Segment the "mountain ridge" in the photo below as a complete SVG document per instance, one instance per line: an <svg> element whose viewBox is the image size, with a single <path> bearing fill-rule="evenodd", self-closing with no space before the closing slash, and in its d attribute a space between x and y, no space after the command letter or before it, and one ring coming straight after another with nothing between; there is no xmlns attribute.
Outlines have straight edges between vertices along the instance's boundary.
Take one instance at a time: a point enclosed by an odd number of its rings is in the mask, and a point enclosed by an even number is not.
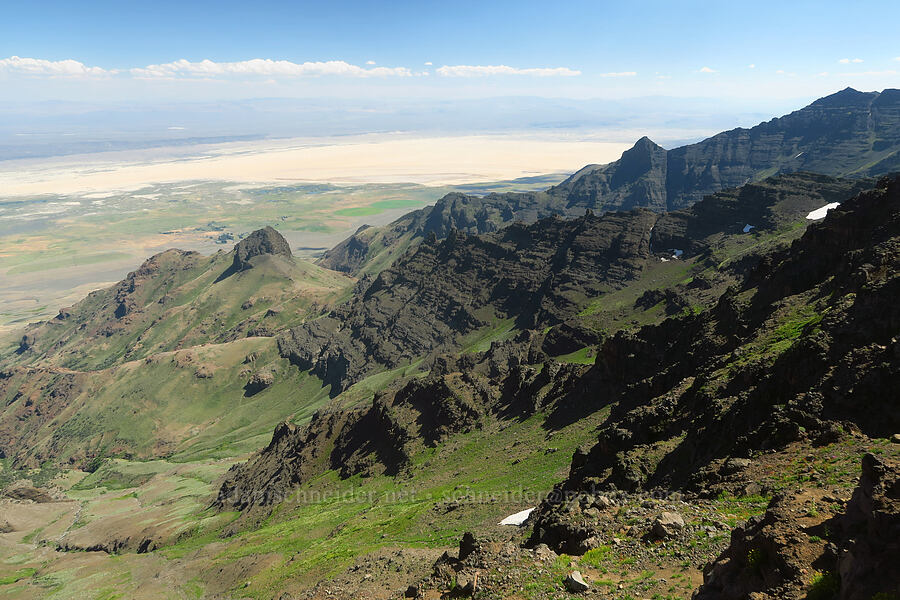
<svg viewBox="0 0 900 600"><path fill-rule="evenodd" d="M403 217L388 226L360 231L329 251L317 262L324 267L356 275L370 272L368 262L383 267L412 245L433 234L440 240L453 228L467 233L488 233L514 221L530 222L553 215L571 218L581 216L587 208L597 213L642 207L661 213L687 207L711 193L764 179L779 173L806 171L835 176L876 177L900 168L900 90L886 89L881 92L859 92L849 87L791 113L748 128L736 128L695 143L668 150L643 137L618 160L606 165L587 165L562 182L542 192L491 194L481 197L452 193L440 198L435 205Z"/></svg>

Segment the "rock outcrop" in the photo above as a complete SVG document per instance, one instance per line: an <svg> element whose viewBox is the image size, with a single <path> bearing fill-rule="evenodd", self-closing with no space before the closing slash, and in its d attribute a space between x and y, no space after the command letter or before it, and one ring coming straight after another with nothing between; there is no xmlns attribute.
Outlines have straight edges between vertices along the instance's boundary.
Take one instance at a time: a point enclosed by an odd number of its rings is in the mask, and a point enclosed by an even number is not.
<svg viewBox="0 0 900 600"><path fill-rule="evenodd" d="M252 259L257 256L270 255L279 255L291 259L292 253L288 243L283 236L270 226L253 232L235 245L233 263L232 267L234 271L241 271L252 267Z"/></svg>
<svg viewBox="0 0 900 600"><path fill-rule="evenodd" d="M542 339L531 332L524 332L511 341L494 343L488 352L469 353L456 357L442 356L435 358L430 374L426 377L403 380L376 394L370 405L359 408L325 410L317 412L306 427L283 424L277 428L269 446L248 462L230 469L216 502L217 507L243 509L273 505L287 498L298 485L329 469L336 470L343 477L381 473L398 474L408 467L411 456L426 447L433 447L454 435L480 429L487 416L524 417L553 405L567 393L564 383L587 367L548 363L541 368L534 367L547 359L540 349Z"/></svg>
<svg viewBox="0 0 900 600"><path fill-rule="evenodd" d="M775 497L764 515L752 519L732 532L730 546L704 569L704 582L694 596L695 600L733 600L752 598L761 600L814 598L848 600L865 600L895 597L900 591L900 574L895 567L900 561L900 473L897 464L885 463L869 453L862 459L862 474L858 486L843 512L818 519L809 516L802 503L803 494L784 494Z"/></svg>

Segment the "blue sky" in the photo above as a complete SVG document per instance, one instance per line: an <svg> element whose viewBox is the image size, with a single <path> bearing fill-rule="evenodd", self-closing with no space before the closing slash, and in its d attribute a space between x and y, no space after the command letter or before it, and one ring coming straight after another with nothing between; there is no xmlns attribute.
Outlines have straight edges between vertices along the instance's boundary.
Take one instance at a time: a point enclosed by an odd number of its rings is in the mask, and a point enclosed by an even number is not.
<svg viewBox="0 0 900 600"><path fill-rule="evenodd" d="M850 85L863 90L900 86L900 37L895 33L900 14L899 2L604 2L528 2L522 1L390 2L154 1L35 1L6 3L0 29L0 99L190 99L335 96L412 97L469 97L515 95L582 98L616 98L657 95L739 98L812 98Z"/></svg>

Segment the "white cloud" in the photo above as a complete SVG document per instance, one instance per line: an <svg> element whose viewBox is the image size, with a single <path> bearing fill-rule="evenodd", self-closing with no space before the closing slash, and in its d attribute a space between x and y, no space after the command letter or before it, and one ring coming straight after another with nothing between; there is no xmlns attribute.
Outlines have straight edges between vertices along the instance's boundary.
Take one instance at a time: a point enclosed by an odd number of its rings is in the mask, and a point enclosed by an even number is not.
<svg viewBox="0 0 900 600"><path fill-rule="evenodd" d="M705 66L699 69L700 74L701 73L706 73L708 74L717 73L717 71L709 67Z"/></svg>
<svg viewBox="0 0 900 600"><path fill-rule="evenodd" d="M851 58L843 58L838 61L839 63L844 64L856 63L860 63L864 62L863 59L857 58L849 59Z"/></svg>
<svg viewBox="0 0 900 600"><path fill-rule="evenodd" d="M366 65L376 65L376 62L372 60L367 60L366 63Z"/></svg>
<svg viewBox="0 0 900 600"><path fill-rule="evenodd" d="M876 71L871 71L844 72L839 75L846 76L896 76L899 72L895 70L886 70Z"/></svg>
<svg viewBox="0 0 900 600"><path fill-rule="evenodd" d="M13 56L0 60L0 72L7 72L35 76L68 77L80 77L113 75L118 71L104 69L99 67L89 67L80 62L70 59L58 61L51 61L40 59Z"/></svg>
<svg viewBox="0 0 900 600"><path fill-rule="evenodd" d="M365 68L342 61L307 62L299 63L283 60L258 59L236 62L225 62L219 63L208 60L193 62L182 59L172 62L131 69L131 74L139 78L213 78L241 76L292 77L317 76L386 77L396 76L401 77L411 76L412 72L408 68L402 67L389 68L385 67Z"/></svg>
<svg viewBox="0 0 900 600"><path fill-rule="evenodd" d="M746 67L750 69L755 69L756 67L756 65L754 64L750 64Z"/></svg>
<svg viewBox="0 0 900 600"><path fill-rule="evenodd" d="M816 77L827 77L829 74L829 72L825 71L824 71L817 74Z"/></svg>
<svg viewBox="0 0 900 600"><path fill-rule="evenodd" d="M570 69L565 67L549 68L516 68L504 65L494 65L476 66L464 65L446 66L446 65L437 69L437 73L442 76L449 77L472 77L502 75L556 76L576 76L581 75L581 71Z"/></svg>
<svg viewBox="0 0 900 600"><path fill-rule="evenodd" d="M428 61L423 64L426 66L432 66L434 62ZM896 59L899 60L900 60L900 58Z"/></svg>
<svg viewBox="0 0 900 600"><path fill-rule="evenodd" d="M900 62L900 56L896 57L892 60Z"/></svg>
<svg viewBox="0 0 900 600"><path fill-rule="evenodd" d="M599 77L632 77L638 74L635 72L610 72L606 73L601 73Z"/></svg>

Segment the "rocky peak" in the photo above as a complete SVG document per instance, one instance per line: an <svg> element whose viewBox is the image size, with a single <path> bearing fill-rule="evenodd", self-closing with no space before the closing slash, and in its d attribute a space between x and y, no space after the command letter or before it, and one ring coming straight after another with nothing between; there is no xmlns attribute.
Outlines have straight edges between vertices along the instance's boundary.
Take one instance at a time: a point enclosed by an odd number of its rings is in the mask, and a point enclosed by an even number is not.
<svg viewBox="0 0 900 600"><path fill-rule="evenodd" d="M879 93L875 92L861 92L851 87L848 87L844 89L819 99L813 102L812 106L836 106L863 104L867 104Z"/></svg>
<svg viewBox="0 0 900 600"><path fill-rule="evenodd" d="M264 255L280 255L291 258L292 254L288 243L283 236L270 226L255 231L235 245L234 253L233 270L239 271L248 269L252 267L250 260L254 257Z"/></svg>

